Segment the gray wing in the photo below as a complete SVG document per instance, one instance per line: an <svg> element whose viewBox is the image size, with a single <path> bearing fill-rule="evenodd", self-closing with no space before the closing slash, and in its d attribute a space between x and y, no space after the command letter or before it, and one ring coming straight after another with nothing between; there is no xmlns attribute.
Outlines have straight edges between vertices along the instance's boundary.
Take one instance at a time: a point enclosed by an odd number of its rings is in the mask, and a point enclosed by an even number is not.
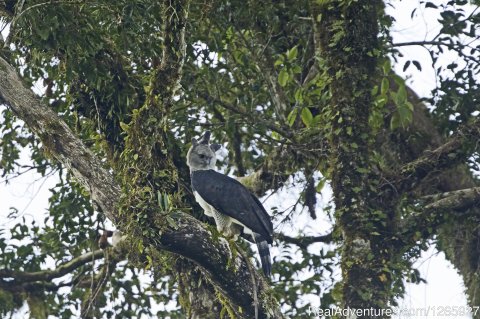
<svg viewBox="0 0 480 319"><path fill-rule="evenodd" d="M219 212L237 220L254 232L260 234L268 243L272 243L273 226L270 217L258 199L252 193L236 180L213 170L199 170L192 172L191 177L192 187L207 203L215 208Z"/></svg>

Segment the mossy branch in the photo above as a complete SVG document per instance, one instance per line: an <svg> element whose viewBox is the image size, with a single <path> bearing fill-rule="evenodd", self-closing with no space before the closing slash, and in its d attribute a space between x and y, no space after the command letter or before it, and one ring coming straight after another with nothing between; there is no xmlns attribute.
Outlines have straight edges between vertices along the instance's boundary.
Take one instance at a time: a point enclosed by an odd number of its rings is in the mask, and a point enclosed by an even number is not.
<svg viewBox="0 0 480 319"><path fill-rule="evenodd" d="M472 141L480 141L480 119L478 118L471 123L466 124L462 126L443 144L432 150L427 150L415 160L405 165L400 169L400 173L394 178L398 181L396 184L404 190L412 189L422 181L426 176L434 171L439 171L453 167L465 161L465 156L469 154L473 148L478 150L479 144L474 142L471 147Z"/></svg>
<svg viewBox="0 0 480 319"><path fill-rule="evenodd" d="M425 209L430 210L464 210L474 206L478 206L480 202L480 187L474 187L472 188L464 189L432 195L423 197L431 202L425 206Z"/></svg>
<svg viewBox="0 0 480 319"><path fill-rule="evenodd" d="M58 266L57 268L33 272L18 271L7 269L0 269L0 279L4 279L13 278L13 282L17 284L22 283L28 283L42 281L49 281L53 279L61 277L68 274L79 267L84 265L95 260L103 258L104 254L103 250L100 249L95 251L84 254L74 258L71 260Z"/></svg>

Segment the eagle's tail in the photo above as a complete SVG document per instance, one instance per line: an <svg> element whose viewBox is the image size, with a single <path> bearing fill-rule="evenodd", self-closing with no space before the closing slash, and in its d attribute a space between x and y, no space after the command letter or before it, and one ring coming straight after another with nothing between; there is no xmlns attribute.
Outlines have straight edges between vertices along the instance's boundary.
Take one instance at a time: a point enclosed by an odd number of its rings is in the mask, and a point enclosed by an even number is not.
<svg viewBox="0 0 480 319"><path fill-rule="evenodd" d="M259 234L255 234L255 240L257 245L260 257L263 271L266 277L269 278L271 274L271 270L272 264L271 259L268 242Z"/></svg>

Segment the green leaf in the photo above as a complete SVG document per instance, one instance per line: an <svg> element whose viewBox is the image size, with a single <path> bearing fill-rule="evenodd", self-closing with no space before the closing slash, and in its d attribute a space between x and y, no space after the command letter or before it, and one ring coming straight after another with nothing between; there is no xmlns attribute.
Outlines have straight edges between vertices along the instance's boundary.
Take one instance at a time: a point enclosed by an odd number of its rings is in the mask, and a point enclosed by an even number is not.
<svg viewBox="0 0 480 319"><path fill-rule="evenodd" d="M289 75L285 68L281 70L279 74L278 79L279 84L283 87L287 84L289 77Z"/></svg>
<svg viewBox="0 0 480 319"><path fill-rule="evenodd" d="M42 40L47 40L49 36L49 29L45 28L46 29L38 29L37 31L39 35Z"/></svg>
<svg viewBox="0 0 480 319"><path fill-rule="evenodd" d="M362 174L366 174L370 171L368 169L361 167L359 167L355 170L358 172Z"/></svg>
<svg viewBox="0 0 480 319"><path fill-rule="evenodd" d="M391 70L391 63L389 59L386 59L382 67L383 68L383 72L385 76L389 75L389 74Z"/></svg>
<svg viewBox="0 0 480 319"><path fill-rule="evenodd" d="M164 194L163 197L164 210L167 211L169 210L169 198L168 194Z"/></svg>
<svg viewBox="0 0 480 319"><path fill-rule="evenodd" d="M302 88L300 88L296 90L295 93L294 97L296 102L301 103L303 103L303 92Z"/></svg>
<svg viewBox="0 0 480 319"><path fill-rule="evenodd" d="M308 127L310 127L312 123L313 119L313 116L311 112L308 108L303 108L301 112L301 118L303 123Z"/></svg>
<svg viewBox="0 0 480 319"><path fill-rule="evenodd" d="M399 88L395 98L395 102L397 106L405 104L407 101L407 93L405 85L401 85Z"/></svg>
<svg viewBox="0 0 480 319"><path fill-rule="evenodd" d="M406 109L407 107L412 113L414 109L414 108L413 104L407 101L405 104Z"/></svg>
<svg viewBox="0 0 480 319"><path fill-rule="evenodd" d="M405 82L403 78L398 75L394 73L390 75L391 79L392 77L394 81L398 86L405 85Z"/></svg>
<svg viewBox="0 0 480 319"><path fill-rule="evenodd" d="M119 124L121 128L123 131L127 131L129 126L123 122L120 122Z"/></svg>
<svg viewBox="0 0 480 319"><path fill-rule="evenodd" d="M292 60L296 59L298 53L298 49L297 46L295 46L289 50L287 50L287 55L286 53L288 61L294 61Z"/></svg>
<svg viewBox="0 0 480 319"><path fill-rule="evenodd" d="M295 122L296 119L298 114L298 108L295 108L288 114L287 119L287 123L291 128Z"/></svg>
<svg viewBox="0 0 480 319"><path fill-rule="evenodd" d="M362 188L360 187L353 187L352 189L354 193L360 193L362 190Z"/></svg>
<svg viewBox="0 0 480 319"><path fill-rule="evenodd" d="M393 130L401 126L401 120L399 115L398 112L395 112L392 116L390 122L390 126L391 130Z"/></svg>
<svg viewBox="0 0 480 319"><path fill-rule="evenodd" d="M226 31L226 39L228 40L232 39L235 33L235 32L232 26L229 26Z"/></svg>
<svg viewBox="0 0 480 319"><path fill-rule="evenodd" d="M406 126L409 122L410 123L413 117L413 113L409 106L408 106L406 102L405 104L400 106L398 109L398 114L400 115L400 119L402 123L402 126Z"/></svg>
<svg viewBox="0 0 480 319"><path fill-rule="evenodd" d="M168 223L172 228L176 230L178 229L178 225L176 223L173 218L167 215L166 218L166 219Z"/></svg>
<svg viewBox="0 0 480 319"><path fill-rule="evenodd" d="M321 178L316 186L316 191L317 193L321 193L321 192L324 187L326 180L325 178Z"/></svg>
<svg viewBox="0 0 480 319"><path fill-rule="evenodd" d="M147 270L151 268L153 264L153 260L151 256L147 255L146 254L147 264L145 267L145 270Z"/></svg>
<svg viewBox="0 0 480 319"><path fill-rule="evenodd" d="M317 115L314 117L312 122L311 125L315 127L318 126L319 126L320 122L322 118L323 117L319 114L320 115Z"/></svg>
<svg viewBox="0 0 480 319"><path fill-rule="evenodd" d="M413 117L413 106L411 103L407 102L398 106L397 105L397 110L393 115L391 119L390 124L391 129L395 129L401 127L406 127L412 121Z"/></svg>
<svg viewBox="0 0 480 319"><path fill-rule="evenodd" d="M300 74L302 72L302 68L298 65L294 65L291 70L292 70L292 73L296 74Z"/></svg>
<svg viewBox="0 0 480 319"><path fill-rule="evenodd" d="M241 65L244 65L243 60L244 53L243 52L239 50L235 50L234 52L233 50L233 54L235 62Z"/></svg>
<svg viewBox="0 0 480 319"><path fill-rule="evenodd" d="M381 95L385 95L389 89L389 82L388 78L384 77L382 80L381 85Z"/></svg>

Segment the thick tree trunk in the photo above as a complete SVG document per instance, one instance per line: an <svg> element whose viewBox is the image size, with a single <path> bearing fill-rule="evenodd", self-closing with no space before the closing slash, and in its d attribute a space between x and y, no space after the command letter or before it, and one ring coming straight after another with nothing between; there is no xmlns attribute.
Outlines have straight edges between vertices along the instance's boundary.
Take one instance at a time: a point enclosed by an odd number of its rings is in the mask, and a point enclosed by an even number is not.
<svg viewBox="0 0 480 319"><path fill-rule="evenodd" d="M360 137L369 135L366 118L370 101L365 95L374 76L367 56L375 56L376 42L371 38L377 36L375 9L381 10L381 3L359 1L344 7L341 1L330 1L322 4L311 3L315 28L315 44L320 56L326 60L332 79L331 86L333 109L331 148L333 157L332 178L336 206L344 240L342 260L344 306L354 308L385 307L392 296L390 290L392 283L388 269L395 271L394 265L389 263L401 259L403 249L416 244L416 240L405 238L395 238L385 235L408 232L410 228L422 233L425 239L438 234L441 246L463 276L472 306L478 305L479 269L479 233L475 217L465 218L459 217L453 218L454 223L445 223L447 216L465 216L453 213L452 209L465 213L466 208L470 211L469 216L479 216L472 205L478 198L477 186L466 166L460 163L465 157L461 150L463 145L473 138L478 138L478 121L462 128L462 132L453 136L447 141L439 135L426 110L413 92L409 91L409 99L415 106L413 123L404 130L392 131L386 127L376 138L374 148L383 151L387 164L393 167L402 167L400 174L394 171L395 178L401 180L394 186L375 185L373 175L369 183L365 170L374 171L368 160L368 142ZM416 198L441 192L455 191L462 189L469 189L464 191L446 194L450 198L426 205L420 218L421 223L408 225L398 222L396 208L399 196L396 191L409 193ZM436 214L440 216L431 220L424 217ZM387 272L381 273L382 266ZM348 41L341 40L350 36ZM457 162L451 158L459 158Z"/></svg>
<svg viewBox="0 0 480 319"><path fill-rule="evenodd" d="M328 122L332 123L330 140L332 183L337 216L343 237L342 247L343 307L353 309L382 309L388 307L390 283L390 274L384 270L388 267L390 249L381 236L389 227L388 212L395 203L387 200L389 196L388 191L381 195L388 205L382 204L378 194L373 192L375 185L372 176L372 164L370 160L371 134L368 121L372 99L370 92L376 79L375 72L379 49L378 32L378 18L383 5L378 1L358 1L352 2L338 1L328 1L320 5L312 3L318 36L316 40L317 49L326 62L329 73L332 98ZM361 317L375 317L372 313Z"/></svg>

